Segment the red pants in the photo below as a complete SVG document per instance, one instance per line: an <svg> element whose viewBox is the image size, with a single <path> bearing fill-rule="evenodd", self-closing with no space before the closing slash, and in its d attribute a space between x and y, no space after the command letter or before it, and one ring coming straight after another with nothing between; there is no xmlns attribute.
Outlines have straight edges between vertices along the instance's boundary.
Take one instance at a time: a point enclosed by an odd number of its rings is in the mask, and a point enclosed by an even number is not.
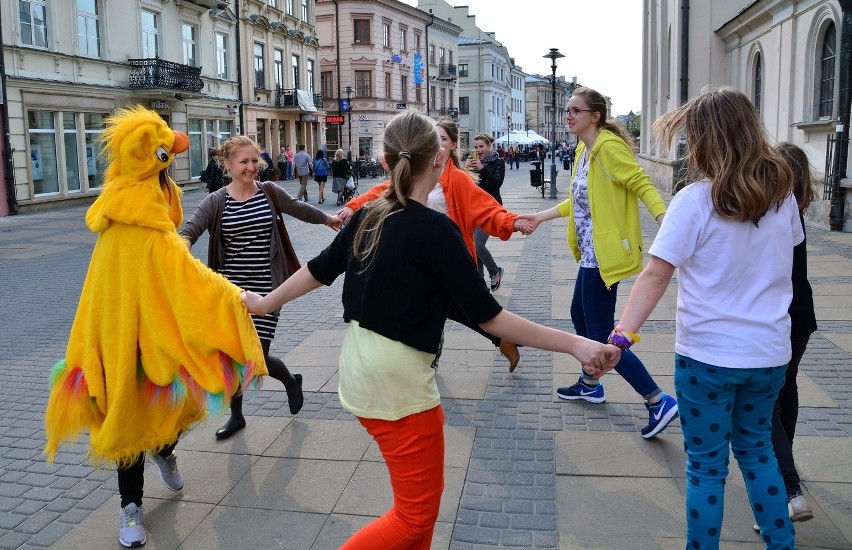
<svg viewBox="0 0 852 550"><path fill-rule="evenodd" d="M443 431L444 415L443 408L439 405L429 410L408 416L396 421L359 418L360 422L375 439L388 467L394 498L393 507L384 515L359 530L342 546L340 550L426 550L430 548L435 524L437 520L443 488L444 442Z"/></svg>

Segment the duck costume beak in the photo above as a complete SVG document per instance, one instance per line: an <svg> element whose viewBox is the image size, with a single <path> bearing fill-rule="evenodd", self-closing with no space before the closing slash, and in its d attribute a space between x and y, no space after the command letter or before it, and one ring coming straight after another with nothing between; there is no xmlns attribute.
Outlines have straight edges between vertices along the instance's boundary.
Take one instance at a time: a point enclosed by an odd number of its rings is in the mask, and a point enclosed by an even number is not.
<svg viewBox="0 0 852 550"><path fill-rule="evenodd" d="M178 154L183 152L187 150L189 146L189 140L188 135L184 133L179 131L174 131L174 141L173 146L170 152L172 154Z"/></svg>

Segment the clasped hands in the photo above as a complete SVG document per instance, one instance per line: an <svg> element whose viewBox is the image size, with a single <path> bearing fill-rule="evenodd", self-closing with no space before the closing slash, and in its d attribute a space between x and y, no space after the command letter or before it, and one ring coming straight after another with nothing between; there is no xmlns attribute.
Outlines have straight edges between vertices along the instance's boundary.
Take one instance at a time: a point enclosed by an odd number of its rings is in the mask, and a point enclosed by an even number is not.
<svg viewBox="0 0 852 550"><path fill-rule="evenodd" d="M582 370L585 375L591 378L598 379L611 370L617 365L620 359L621 349L611 344L599 344L598 352L592 357L588 359L578 357L581 361Z"/></svg>

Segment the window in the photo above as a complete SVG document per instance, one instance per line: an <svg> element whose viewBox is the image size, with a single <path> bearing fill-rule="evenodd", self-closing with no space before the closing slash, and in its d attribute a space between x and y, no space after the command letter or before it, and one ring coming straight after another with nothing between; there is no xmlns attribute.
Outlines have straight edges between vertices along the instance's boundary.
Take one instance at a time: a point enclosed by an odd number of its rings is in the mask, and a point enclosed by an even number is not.
<svg viewBox="0 0 852 550"><path fill-rule="evenodd" d="M197 66L196 39L196 28L192 25L183 23L181 26L183 59L183 64L194 67Z"/></svg>
<svg viewBox="0 0 852 550"><path fill-rule="evenodd" d="M469 114L469 97L465 96L461 96L458 98L459 102L459 114L465 114L465 115Z"/></svg>
<svg viewBox="0 0 852 550"><path fill-rule="evenodd" d="M54 112L46 111L28 111L29 137L30 156L33 184L34 195L41 195L59 192L59 186Z"/></svg>
<svg viewBox="0 0 852 550"><path fill-rule="evenodd" d="M460 78L463 77L468 77L469 75L468 64L459 64L458 67L458 75Z"/></svg>
<svg viewBox="0 0 852 550"><path fill-rule="evenodd" d="M308 22L308 0L301 0L301 20L304 22Z"/></svg>
<svg viewBox="0 0 852 550"><path fill-rule="evenodd" d="M415 53L421 53L421 36L419 33L415 33L415 45L414 43L415 49Z"/></svg>
<svg viewBox="0 0 852 550"><path fill-rule="evenodd" d="M202 133L203 120L190 118L188 121L189 150L190 170L190 177L199 177L204 169L205 164L203 159L204 151Z"/></svg>
<svg viewBox="0 0 852 550"><path fill-rule="evenodd" d="M391 27L389 23L383 23L382 28L383 26L383 47L390 47L391 37Z"/></svg>
<svg viewBox="0 0 852 550"><path fill-rule="evenodd" d="M221 33L216 33L216 48L217 70L217 78L226 79L229 77L228 62L228 39L226 35Z"/></svg>
<svg viewBox="0 0 852 550"><path fill-rule="evenodd" d="M392 77L391 73L385 73L384 85L385 91L385 99L392 99L392 83L391 79Z"/></svg>
<svg viewBox="0 0 852 550"><path fill-rule="evenodd" d="M103 185L107 166L106 161L101 153L103 146L100 140L105 126L105 122L108 115L103 113L83 113L84 129L84 139L86 154L86 173L89 189L97 188Z"/></svg>
<svg viewBox="0 0 852 550"><path fill-rule="evenodd" d="M287 0L286 9L286 13L289 15L294 15L294 0Z"/></svg>
<svg viewBox="0 0 852 550"><path fill-rule="evenodd" d="M439 63L443 65L445 62L446 55L446 51L444 47L439 48Z"/></svg>
<svg viewBox="0 0 852 550"><path fill-rule="evenodd" d="M283 50L278 49L274 49L273 62L274 60L274 67L275 89L279 90L284 88L284 79L283 56L284 55Z"/></svg>
<svg viewBox="0 0 852 550"><path fill-rule="evenodd" d="M436 87L434 86L430 86L430 108L434 110L435 108L436 110Z"/></svg>
<svg viewBox="0 0 852 550"><path fill-rule="evenodd" d="M372 75L371 71L355 71L355 91L356 97L365 98L372 97L371 84Z"/></svg>
<svg viewBox="0 0 852 550"><path fill-rule="evenodd" d="M278 0L267 0L267 4L272 7L275 8L279 7L278 6Z"/></svg>
<svg viewBox="0 0 852 550"><path fill-rule="evenodd" d="M261 44L255 43L253 52L254 58L255 80L255 88L265 88L264 56L264 46Z"/></svg>
<svg viewBox="0 0 852 550"><path fill-rule="evenodd" d="M418 104L422 102L422 89L420 85L418 83L415 88L415 100Z"/></svg>
<svg viewBox="0 0 852 550"><path fill-rule="evenodd" d="M455 103L454 98L454 91L451 87L451 89L449 89L449 107L453 107Z"/></svg>
<svg viewBox="0 0 852 550"><path fill-rule="evenodd" d="M755 55L754 62L753 102L755 107L759 112L761 108L762 78L762 62L760 53L759 52Z"/></svg>
<svg viewBox="0 0 852 550"><path fill-rule="evenodd" d="M314 70L315 64L314 60L308 60L307 63L307 75L306 73L308 87L307 85L307 90L313 94L315 90L314 80L315 68Z"/></svg>
<svg viewBox="0 0 852 550"><path fill-rule="evenodd" d="M142 10L141 15L142 52L142 58L155 58L159 56L158 45L158 15L150 11Z"/></svg>
<svg viewBox="0 0 852 550"><path fill-rule="evenodd" d="M291 62L292 76L294 88L298 89L302 89L300 79L300 59L298 55L292 54L291 57Z"/></svg>
<svg viewBox="0 0 852 550"><path fill-rule="evenodd" d="M408 101L408 94L407 90L408 82L408 75L402 75L400 80L401 88L401 101Z"/></svg>
<svg viewBox="0 0 852 550"><path fill-rule="evenodd" d="M446 88L441 88L440 93L440 107L442 114L445 114L447 105L446 102Z"/></svg>
<svg viewBox="0 0 852 550"><path fill-rule="evenodd" d="M435 45L433 44L429 44L428 56L429 58L429 64L434 65L435 65Z"/></svg>
<svg viewBox="0 0 852 550"><path fill-rule="evenodd" d="M69 192L78 191L82 190L82 183L83 175L79 161L77 135L78 137L77 118L74 113L63 113L63 139L65 147L65 164L67 179L67 188Z"/></svg>
<svg viewBox="0 0 852 550"><path fill-rule="evenodd" d="M100 57L99 23L98 19L97 0L77 0L77 29L79 45L79 50L82 55L92 57Z"/></svg>
<svg viewBox="0 0 852 550"><path fill-rule="evenodd" d="M371 137L359 137L359 152L360 156L372 157L373 141Z"/></svg>
<svg viewBox="0 0 852 550"><path fill-rule="evenodd" d="M354 19L354 42L357 44L370 44L370 20L364 19Z"/></svg>
<svg viewBox="0 0 852 550"><path fill-rule="evenodd" d="M453 64L453 52L454 51L450 50L448 52L448 63Z"/></svg>
<svg viewBox="0 0 852 550"><path fill-rule="evenodd" d="M823 38L819 64L820 69L819 76L818 115L820 118L831 117L833 113L834 83L836 52L836 35L835 26L832 22L826 29Z"/></svg>
<svg viewBox="0 0 852 550"><path fill-rule="evenodd" d="M322 94L323 98L334 98L334 83L333 72L329 71L321 72L321 86Z"/></svg>
<svg viewBox="0 0 852 550"><path fill-rule="evenodd" d="M407 29L403 27L400 30L400 49L403 53L408 51L407 38Z"/></svg>
<svg viewBox="0 0 852 550"><path fill-rule="evenodd" d="M21 39L23 44L43 48L47 48L47 38L46 9L44 0L19 0L19 15L21 31Z"/></svg>

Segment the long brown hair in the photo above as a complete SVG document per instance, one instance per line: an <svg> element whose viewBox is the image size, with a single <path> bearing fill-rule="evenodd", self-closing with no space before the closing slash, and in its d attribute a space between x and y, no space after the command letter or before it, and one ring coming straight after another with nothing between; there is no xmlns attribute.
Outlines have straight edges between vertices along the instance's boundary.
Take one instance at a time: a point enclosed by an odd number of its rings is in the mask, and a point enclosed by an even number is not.
<svg viewBox="0 0 852 550"><path fill-rule="evenodd" d="M652 127L666 149L670 148L683 130L686 138L686 158L689 168L707 177L711 182L711 194L715 212L722 218L757 223L771 207L778 207L792 191L792 173L787 164L766 141L763 129L755 108L743 93L731 87L723 87L716 90L706 90L680 107L660 117Z"/></svg>
<svg viewBox="0 0 852 550"><path fill-rule="evenodd" d="M395 116L385 127L383 138L384 157L390 169L390 185L383 195L369 206L355 234L353 250L356 257L368 266L380 240L384 221L400 206L404 209L407 205L407 197L412 192L414 175L420 174L434 162L440 147L439 137L433 120L413 110L407 110Z"/></svg>
<svg viewBox="0 0 852 550"><path fill-rule="evenodd" d="M458 147L459 131L457 123L450 117L446 116L439 117L435 124L437 127L441 127L447 134L450 140L456 143L456 148L450 152L450 157L453 163L457 168L461 168L460 155L459 157Z"/></svg>
<svg viewBox="0 0 852 550"><path fill-rule="evenodd" d="M599 113L599 117L598 128L611 131L627 144L634 152L638 151L637 145L632 135L627 131L625 127L612 118L607 119L607 102L605 97L600 93L593 89L581 86L575 89L572 95L583 99L590 110Z"/></svg>
<svg viewBox="0 0 852 550"><path fill-rule="evenodd" d="M811 171L811 167L806 154L800 147L788 142L782 142L775 147L775 149L781 157L786 161L792 172L793 178L793 193L796 199L800 212L804 211L816 198L816 194L814 184L814 179Z"/></svg>

